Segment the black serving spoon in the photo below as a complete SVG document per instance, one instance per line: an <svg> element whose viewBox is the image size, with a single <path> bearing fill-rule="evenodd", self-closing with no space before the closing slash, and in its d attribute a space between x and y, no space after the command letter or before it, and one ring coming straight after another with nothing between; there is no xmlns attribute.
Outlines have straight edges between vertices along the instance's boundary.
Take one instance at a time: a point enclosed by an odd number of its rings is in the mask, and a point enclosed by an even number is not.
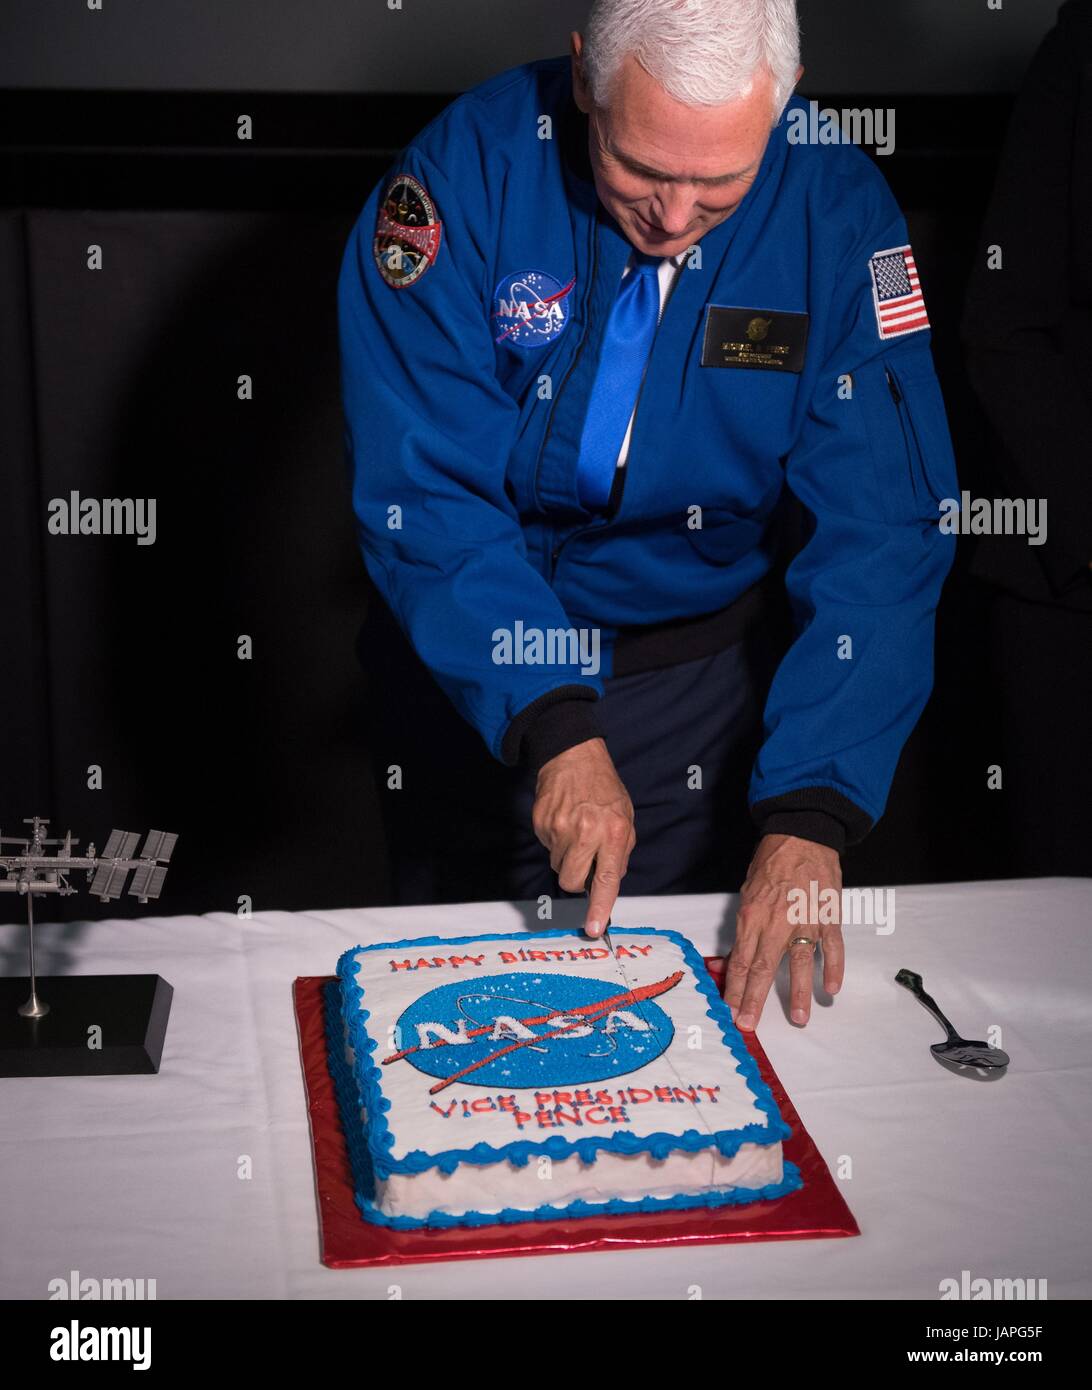
<svg viewBox="0 0 1092 1390"><path fill-rule="evenodd" d="M960 1036L929 994L924 991L921 976L907 969L901 969L895 977L896 982L910 990L919 1000L943 1025L948 1035L946 1041L932 1044L930 1049L938 1059L944 1062L984 1069L997 1069L1006 1067L1011 1060L1003 1050L989 1046L985 1041L967 1041Z"/></svg>

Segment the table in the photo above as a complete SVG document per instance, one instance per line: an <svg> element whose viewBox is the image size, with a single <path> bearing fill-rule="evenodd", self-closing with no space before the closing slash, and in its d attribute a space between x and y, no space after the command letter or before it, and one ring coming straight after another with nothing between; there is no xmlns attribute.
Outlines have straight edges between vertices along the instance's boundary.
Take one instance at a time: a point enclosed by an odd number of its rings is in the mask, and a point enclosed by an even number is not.
<svg viewBox="0 0 1092 1390"><path fill-rule="evenodd" d="M1046 1279L1050 1300L1092 1296L1092 1217L1082 1171L1092 1144L1091 952L1092 880L1056 878L887 889L894 914L887 926L846 925L847 976L836 1002L816 1005L804 1030L788 1022L786 980L780 978L758 1028L762 1043L861 1225L862 1237L341 1271L322 1267L304 1094L290 992L295 976L332 974L340 952L358 944L430 934L453 935L541 928L533 905L496 903L452 907L227 913L43 925L37 935L40 973L161 972L175 989L160 1075L0 1080L0 1298L45 1298L53 1278L155 1278L157 1298L587 1298L600 1293L633 1298L936 1298L946 1278ZM964 1036L994 1038L1014 1059L1007 1076L989 1082L950 1074L928 1051L943 1032L922 1006L893 980L900 967L916 970ZM708 895L620 900L614 921L681 930L707 955L728 950L736 900ZM3 972L24 973L25 927L0 927ZM554 926L576 925L580 903L555 904Z"/></svg>

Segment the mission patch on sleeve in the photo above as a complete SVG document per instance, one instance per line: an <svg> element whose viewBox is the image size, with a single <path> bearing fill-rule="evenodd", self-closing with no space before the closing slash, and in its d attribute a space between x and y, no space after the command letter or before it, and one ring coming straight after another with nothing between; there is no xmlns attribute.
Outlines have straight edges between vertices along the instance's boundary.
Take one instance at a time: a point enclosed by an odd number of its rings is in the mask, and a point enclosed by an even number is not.
<svg viewBox="0 0 1092 1390"><path fill-rule="evenodd" d="M378 270L387 284L397 289L408 287L420 279L436 259L441 244L442 226L430 195L418 180L405 172L393 176L380 202L373 244L373 252Z"/></svg>

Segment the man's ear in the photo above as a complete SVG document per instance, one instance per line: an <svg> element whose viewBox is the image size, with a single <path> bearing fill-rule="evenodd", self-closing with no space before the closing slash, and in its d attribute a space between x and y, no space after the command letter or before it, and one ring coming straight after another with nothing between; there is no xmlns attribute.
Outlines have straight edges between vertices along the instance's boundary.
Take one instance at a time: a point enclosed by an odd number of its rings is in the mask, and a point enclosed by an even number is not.
<svg viewBox="0 0 1092 1390"><path fill-rule="evenodd" d="M805 67L801 64L797 69L794 81L794 87L799 84L801 78L805 71Z"/></svg>
<svg viewBox="0 0 1092 1390"><path fill-rule="evenodd" d="M572 87L574 100L579 110L586 115L590 113L592 105L584 77L582 62L582 35L577 31L573 31L570 36L572 76Z"/></svg>

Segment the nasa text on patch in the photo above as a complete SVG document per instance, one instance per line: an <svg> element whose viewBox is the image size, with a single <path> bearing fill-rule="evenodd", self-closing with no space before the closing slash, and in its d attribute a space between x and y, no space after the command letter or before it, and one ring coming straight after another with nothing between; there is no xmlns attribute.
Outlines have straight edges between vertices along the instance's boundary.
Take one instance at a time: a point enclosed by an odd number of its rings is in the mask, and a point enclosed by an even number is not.
<svg viewBox="0 0 1092 1390"><path fill-rule="evenodd" d="M878 330L881 339L890 339L930 327L912 248L908 245L877 252L871 257L869 263Z"/></svg>
<svg viewBox="0 0 1092 1390"><path fill-rule="evenodd" d="M503 276L494 293L492 307L492 323L495 342L526 348L542 347L558 338L568 325L571 316L568 299L575 283L575 276L564 283L546 272L535 270L522 270Z"/></svg>
<svg viewBox="0 0 1092 1390"><path fill-rule="evenodd" d="M807 313L742 308L709 304L707 310L700 366L760 369L798 373L803 370L810 319Z"/></svg>

